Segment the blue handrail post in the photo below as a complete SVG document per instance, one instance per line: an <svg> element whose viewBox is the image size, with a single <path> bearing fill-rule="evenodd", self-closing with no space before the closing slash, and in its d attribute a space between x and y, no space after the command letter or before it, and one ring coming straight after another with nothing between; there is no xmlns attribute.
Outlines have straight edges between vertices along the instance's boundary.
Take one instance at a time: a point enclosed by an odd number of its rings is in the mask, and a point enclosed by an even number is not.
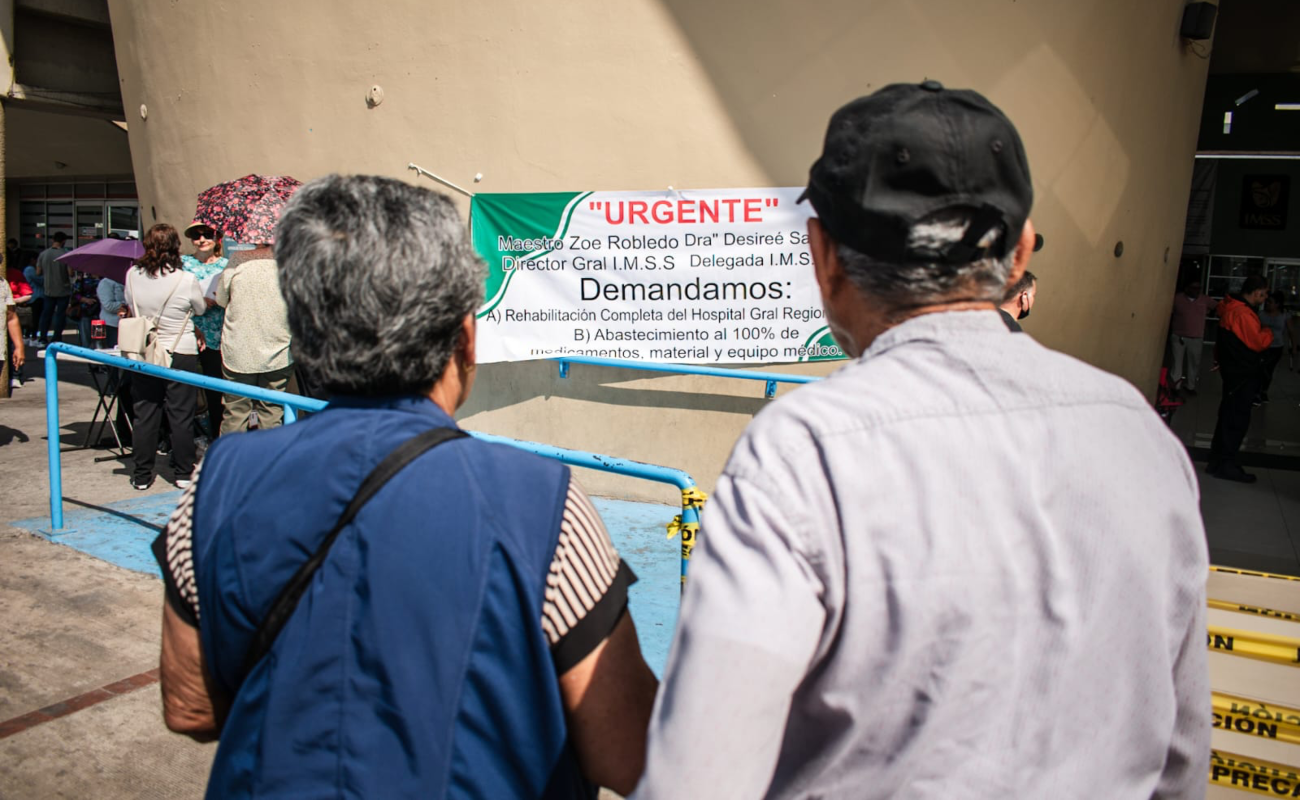
<svg viewBox="0 0 1300 800"><path fill-rule="evenodd" d="M63 528L63 520L61 473L61 444L59 434L60 429L58 399L57 349L61 344L48 346L45 355L45 365L48 455L49 462L50 500L51 528L52 532Z"/></svg>
<svg viewBox="0 0 1300 800"><path fill-rule="evenodd" d="M685 531L685 526L699 523L700 517L698 509L692 506L683 507L682 521L684 529L683 535L684 539L688 534ZM680 570L682 582L682 590L684 591L689 565L689 556L685 554L684 549L680 564ZM698 543L692 540L691 547ZM693 534L693 536L698 536L698 534Z"/></svg>
<svg viewBox="0 0 1300 800"><path fill-rule="evenodd" d="M58 382L57 357L60 353L119 369L212 390L249 397L284 407L286 424L296 421L299 411L320 412L328 406L325 401L269 390L194 373L175 370L61 343L54 343L45 350L48 452L49 456L51 527L55 532L64 526L62 502L61 455L59 436ZM683 493L681 523L692 527L682 530L683 546L680 571L684 580L687 573L689 548L694 546L695 529L699 521L699 507L705 500L693 478L682 470L598 454L562 448L474 431L468 432L477 439L507 445L575 466L605 471L676 486Z"/></svg>
<svg viewBox="0 0 1300 800"><path fill-rule="evenodd" d="M48 454L50 489L51 529L56 532L64 527L62 501L61 456L59 435L58 380L57 355L64 354L119 369L226 393L237 394L284 406L287 420L297 419L297 410L321 411L328 405L323 401L237 383L200 374L174 370L144 362L129 360L90 349L61 343L54 343L47 347L45 353Z"/></svg>
<svg viewBox="0 0 1300 800"><path fill-rule="evenodd" d="M567 379L569 374L569 362L565 359L557 359L559 366L559 377L562 379Z"/></svg>

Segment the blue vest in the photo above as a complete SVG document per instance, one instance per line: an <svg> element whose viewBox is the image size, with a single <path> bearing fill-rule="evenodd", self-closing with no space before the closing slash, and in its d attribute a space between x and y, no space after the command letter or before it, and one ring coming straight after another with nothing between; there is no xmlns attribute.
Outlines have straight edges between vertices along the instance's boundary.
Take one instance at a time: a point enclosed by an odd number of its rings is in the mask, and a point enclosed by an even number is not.
<svg viewBox="0 0 1300 800"><path fill-rule="evenodd" d="M540 626L546 580L555 549L569 476L568 467L506 447L466 438L447 442L420 457L386 485L341 534L267 657L245 678L240 672L253 633L279 591L324 538L371 469L402 442L431 427L456 424L425 397L335 400L327 410L295 425L217 439L205 458L194 513L194 559L200 606L200 633L210 675L232 700L208 786L208 798L265 797L595 798L595 790L581 776L570 743L550 650Z"/></svg>

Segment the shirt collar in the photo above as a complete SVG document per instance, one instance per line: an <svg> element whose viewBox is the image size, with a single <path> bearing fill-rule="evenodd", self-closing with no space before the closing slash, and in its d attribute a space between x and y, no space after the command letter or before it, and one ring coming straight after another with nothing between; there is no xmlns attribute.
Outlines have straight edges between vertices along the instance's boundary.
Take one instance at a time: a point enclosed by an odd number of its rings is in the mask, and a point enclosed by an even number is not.
<svg viewBox="0 0 1300 800"><path fill-rule="evenodd" d="M399 410L428 415L445 425L457 426L455 420L425 395L356 396L337 395L330 398L329 408L349 408L367 410Z"/></svg>
<svg viewBox="0 0 1300 800"><path fill-rule="evenodd" d="M976 310L927 313L911 318L881 334L863 354L861 358L866 359L878 356L897 346L916 341L949 341L974 334L991 334L1012 335L996 310Z"/></svg>

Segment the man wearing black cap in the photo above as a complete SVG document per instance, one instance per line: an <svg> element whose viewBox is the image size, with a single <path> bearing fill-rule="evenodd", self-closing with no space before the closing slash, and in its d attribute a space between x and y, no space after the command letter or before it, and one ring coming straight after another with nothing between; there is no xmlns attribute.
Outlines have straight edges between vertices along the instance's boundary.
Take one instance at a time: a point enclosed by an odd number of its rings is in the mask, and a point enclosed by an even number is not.
<svg viewBox="0 0 1300 800"><path fill-rule="evenodd" d="M1021 140L1009 120L983 96L927 83L889 86L836 112L805 193L819 216L808 224L815 274L831 330L852 361L827 379L786 396L759 413L736 446L705 511L637 797L1103 797L1114 800L1203 794L1209 748L1208 679L1204 641L1207 556L1194 475L1182 447L1132 385L1008 331L994 309L1024 270L1034 244L1031 180Z"/></svg>

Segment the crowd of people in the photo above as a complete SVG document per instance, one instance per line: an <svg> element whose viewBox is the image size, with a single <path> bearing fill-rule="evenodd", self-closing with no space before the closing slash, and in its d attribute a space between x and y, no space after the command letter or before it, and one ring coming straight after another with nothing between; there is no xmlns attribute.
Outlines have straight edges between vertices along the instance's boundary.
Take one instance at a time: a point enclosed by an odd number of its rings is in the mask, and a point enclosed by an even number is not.
<svg viewBox="0 0 1300 800"><path fill-rule="evenodd" d="M453 417L474 388L483 269L448 198L394 179L330 176L306 184L285 208L272 249L249 257L274 263L295 357L333 397L329 407L303 423L213 441L154 548L166 585L160 662L166 725L200 740L219 739L207 795L221 798L274 795L594 798L597 784L637 797L1000 797L1067 793L1110 798L1186 797L1203 793L1209 762L1209 686L1205 648L1207 551L1188 454L1132 385L1011 331L998 312L1027 315L1037 284L1020 287L1035 244L1029 167L1016 127L983 96L930 82L888 86L834 114L805 192L812 270L832 332L851 360L827 379L772 402L743 432L708 502L662 686L643 661L626 598L635 576L619 556L593 504L565 465L463 435ZM231 362L235 311L228 305L220 343L224 364L269 386L281 370L270 345L252 362ZM172 316L198 310L188 288Z"/></svg>
<svg viewBox="0 0 1300 800"><path fill-rule="evenodd" d="M1239 452L1249 429L1253 409L1270 401L1269 390L1284 353L1293 357L1300 342L1300 328L1295 317L1287 311L1284 293L1270 290L1267 279L1257 274L1242 278L1237 288L1218 301L1203 292L1199 275L1189 279L1175 296L1172 309L1169 340L1172 363L1169 376L1175 396L1196 396L1202 372L1201 362L1208 316L1216 313L1218 320L1211 372L1217 372L1221 379L1221 394L1206 472L1216 478L1253 484L1258 478L1241 467Z"/></svg>
<svg viewBox="0 0 1300 800"><path fill-rule="evenodd" d="M166 582L160 667L166 725L199 740L219 739L208 796L307 795L592 798L599 784L636 797L1033 796L1076 785L1105 798L1184 797L1204 792L1211 717L1204 637L1207 548L1188 453L1130 384L1016 334L1035 303L1039 281L1026 267L1043 240L1033 229L1030 169L1015 125L983 96L929 82L888 86L835 112L806 186L812 271L832 333L851 360L830 377L770 404L742 433L707 505L662 686L643 660L627 601L632 575L590 499L565 465L465 436L453 418L473 389L484 271L448 198L389 178L326 176L299 189L268 239L226 255L222 229L198 218L181 231L154 224L123 283L68 271L62 232L38 255L8 243L0 347L20 370L25 345L58 341L71 318L84 346L127 347L125 320L148 320L161 365L266 389L295 391L300 368L332 398L328 410L283 428L280 406L138 373L113 387L130 414L136 490L154 485L158 453L169 453L181 501L153 548ZM1237 456L1254 407L1268 401L1273 371L1298 342L1294 321L1262 277L1252 276L1217 303L1192 279L1175 295L1169 339L1176 390L1196 395L1208 314L1219 318L1213 359L1224 386L1207 473L1251 483ZM31 310L24 335L15 308Z"/></svg>
<svg viewBox="0 0 1300 800"><path fill-rule="evenodd" d="M235 252L233 259L222 255L221 230L197 219L184 229L195 253L181 256L179 232L166 222L154 225L143 238L144 255L128 272L117 312L120 319L133 317L150 319L156 344L167 352L160 363L171 368L280 391L295 390L287 316L268 242ZM218 436L244 430L275 427L282 423L281 406L211 389L202 390L205 412L196 419L200 392L194 385L137 374L131 380L134 452L133 488L146 491L155 480L155 444L166 429L168 442L160 452L170 452L174 483L180 488L189 487L200 445L206 449Z"/></svg>
<svg viewBox="0 0 1300 800"><path fill-rule="evenodd" d="M16 239L8 239L4 258L8 296L14 312L20 321L16 335L5 336L6 366L12 366L12 372L3 380L5 392L21 388L23 383L22 364L15 361L20 358L25 361L25 347L41 347L53 340L60 341L69 320L73 321L78 332L78 343L87 347L92 347L92 324L99 314L100 304L96 290L100 278L70 270L57 258L67 252L67 235L59 230L51 236L50 247L38 252L21 250Z"/></svg>
<svg viewBox="0 0 1300 800"><path fill-rule="evenodd" d="M77 330L76 342L83 347L116 350L123 318L147 318L153 322L155 338L167 352L164 366L270 389L297 391L286 313L268 241L238 252L234 260L222 255L222 231L197 219L183 230L194 251L182 256L180 235L173 226L160 222L143 236L144 255L129 269L124 282L72 270L60 257L69 252L65 232L52 233L49 247L35 254L20 250L15 239L7 242L6 297L0 297L10 326L0 344L15 372L4 388L20 388L25 349L62 341L70 320ZM169 455L175 485L186 488L199 453L222 433L277 426L282 422L282 406L212 390L199 391L189 384L138 374L113 372L107 388L118 400L118 436L133 451L132 487L146 491L156 481L156 455ZM27 317L27 331L20 330L19 318Z"/></svg>

